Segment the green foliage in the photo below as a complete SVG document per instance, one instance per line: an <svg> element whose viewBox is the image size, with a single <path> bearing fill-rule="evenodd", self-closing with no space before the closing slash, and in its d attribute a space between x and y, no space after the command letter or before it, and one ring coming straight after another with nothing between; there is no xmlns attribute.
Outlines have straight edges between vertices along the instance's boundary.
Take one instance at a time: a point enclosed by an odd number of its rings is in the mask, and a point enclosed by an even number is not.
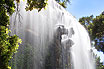
<svg viewBox="0 0 104 69"><path fill-rule="evenodd" d="M34 60L33 62L34 58L34 55L37 53L34 51L34 47L31 43L27 42L24 42L22 46L22 43L19 48L20 48L17 53L13 56L13 60L12 58L10 62L9 64L10 64L12 69L22 69L20 68L25 69L35 69L33 68L34 64Z"/></svg>
<svg viewBox="0 0 104 69"><path fill-rule="evenodd" d="M14 11L15 6L13 0L7 1L9 0L0 0L0 22L1 20L0 25L5 26L7 26L9 23L9 16L7 14L11 15Z"/></svg>
<svg viewBox="0 0 104 69"><path fill-rule="evenodd" d="M17 50L19 45L17 44L22 42L21 41L18 37L19 36L13 35L15 36L10 36L9 34L10 30L8 29L9 23L9 18L8 14L11 15L14 11L15 5L13 0L0 0L0 69L9 69L12 67L9 67L8 63L9 65L9 61L12 57L12 56L16 51Z"/></svg>
<svg viewBox="0 0 104 69"><path fill-rule="evenodd" d="M40 10L41 12L41 9L46 7L47 5L47 1L49 0L27 0L27 5L25 9L26 9L26 11L30 10L30 11L34 9L37 9L39 13ZM67 3L70 3L70 0L54 0L57 2L62 6L65 8L67 8ZM20 1L20 0L16 0L18 4Z"/></svg>
<svg viewBox="0 0 104 69"><path fill-rule="evenodd" d="M104 69L104 67L103 62L100 62L100 57L96 57L96 69Z"/></svg>
<svg viewBox="0 0 104 69"><path fill-rule="evenodd" d="M92 24L93 20L92 22L93 19L93 15L92 15L88 17L83 17L79 19L79 21L88 31L89 32L90 36L92 36L92 32L93 22Z"/></svg>
<svg viewBox="0 0 104 69"><path fill-rule="evenodd" d="M30 11L34 9L38 9L39 12L43 7L44 9L47 4L47 1L49 0L27 0L27 4L26 8L27 12L29 9Z"/></svg>
<svg viewBox="0 0 104 69"><path fill-rule="evenodd" d="M93 15L92 15L88 17L83 17L79 19L79 21L82 25L86 26L84 27L88 30L90 37L91 35L91 40L95 42L95 46L94 44L95 48L99 51L102 51L104 54L104 16L103 11L98 17L97 15L94 19Z"/></svg>
<svg viewBox="0 0 104 69"><path fill-rule="evenodd" d="M93 19L93 23L94 23L94 28L93 28L93 35L96 36L96 38L99 38L99 39L104 36L104 15L101 14L100 16L96 16L96 18ZM95 38L95 37L94 37Z"/></svg>
<svg viewBox="0 0 104 69"><path fill-rule="evenodd" d="M71 4L70 3L70 0L56 0L56 2L57 2L62 6L65 8L67 8L67 3Z"/></svg>
<svg viewBox="0 0 104 69"><path fill-rule="evenodd" d="M34 9L37 9L39 13L40 10L41 12L41 9L46 7L47 3L48 0L27 0L27 5L25 9L26 9L26 11L30 10L30 11ZM20 1L20 0L16 0L18 4Z"/></svg>
<svg viewBox="0 0 104 69"><path fill-rule="evenodd" d="M26 9L26 11L30 10L30 11L34 9L38 9L36 10L41 11L41 9L46 7L47 5L47 1L49 0L27 0L27 5L25 9ZM57 2L62 6L65 8L67 8L67 3L70 3L70 0L56 0L56 2ZM18 4L20 1L20 0L16 0Z"/></svg>

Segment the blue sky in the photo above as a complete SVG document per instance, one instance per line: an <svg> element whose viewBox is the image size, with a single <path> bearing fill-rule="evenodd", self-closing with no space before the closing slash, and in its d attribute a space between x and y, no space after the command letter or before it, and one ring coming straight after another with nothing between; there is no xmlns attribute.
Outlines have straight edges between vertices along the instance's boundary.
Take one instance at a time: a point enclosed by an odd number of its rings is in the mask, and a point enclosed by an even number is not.
<svg viewBox="0 0 104 69"><path fill-rule="evenodd" d="M82 17L85 16L89 16L93 14L95 16L99 15L100 13L104 11L104 0L71 0L71 5L68 5L68 6L67 10L74 16L78 19L77 20ZM101 57L101 61L103 61L104 63L104 54L101 52L97 52L95 49L95 53L99 56Z"/></svg>
<svg viewBox="0 0 104 69"><path fill-rule="evenodd" d="M71 0L71 4L67 6L69 7L66 9L74 16L78 19L84 16L89 16L93 14L95 16L99 15L103 10L104 12L104 0Z"/></svg>

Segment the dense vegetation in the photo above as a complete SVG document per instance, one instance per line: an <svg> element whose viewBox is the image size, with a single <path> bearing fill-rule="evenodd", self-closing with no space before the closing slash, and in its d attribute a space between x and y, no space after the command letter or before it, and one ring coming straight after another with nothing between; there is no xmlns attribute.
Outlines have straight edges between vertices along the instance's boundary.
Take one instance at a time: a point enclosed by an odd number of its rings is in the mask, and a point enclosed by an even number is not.
<svg viewBox="0 0 104 69"><path fill-rule="evenodd" d="M18 43L21 43L21 41L17 35L10 36L10 34L9 36L10 31L8 27L9 27L9 16L13 14L15 8L15 4L14 4L13 0L7 1L9 0L0 0L0 69L10 69L9 65L9 61L12 57L14 53L15 53L19 46Z"/></svg>
<svg viewBox="0 0 104 69"><path fill-rule="evenodd" d="M43 8L44 8L48 5L47 2L49 0L27 0L27 4L26 8L27 12L29 9L30 11L34 9L37 9L39 11ZM54 0L57 2L62 6L65 8L67 8L67 3L70 3L70 0ZM19 0L15 0L19 3L21 1Z"/></svg>
<svg viewBox="0 0 104 69"><path fill-rule="evenodd" d="M80 18L79 21L86 29L88 31L91 38L92 42L94 42L94 45L97 50L103 52L104 54L104 12L103 12L98 16L95 17L95 19L93 15L85 17ZM96 61L95 59L96 63L96 69L104 69L104 66L102 62L100 62L100 57L97 57L96 55Z"/></svg>
<svg viewBox="0 0 104 69"><path fill-rule="evenodd" d="M70 0L56 0L59 4L65 8L67 8L67 3L71 4L70 3Z"/></svg>
<svg viewBox="0 0 104 69"><path fill-rule="evenodd" d="M96 57L96 69L104 69L104 67L103 62L100 62L100 57Z"/></svg>
<svg viewBox="0 0 104 69"><path fill-rule="evenodd" d="M102 12L98 17L97 15L94 19L93 15L87 17L83 17L79 19L79 21L82 25L86 26L85 27L88 31L92 41L96 42L95 43L94 45L97 50L103 52L104 54L104 12Z"/></svg>

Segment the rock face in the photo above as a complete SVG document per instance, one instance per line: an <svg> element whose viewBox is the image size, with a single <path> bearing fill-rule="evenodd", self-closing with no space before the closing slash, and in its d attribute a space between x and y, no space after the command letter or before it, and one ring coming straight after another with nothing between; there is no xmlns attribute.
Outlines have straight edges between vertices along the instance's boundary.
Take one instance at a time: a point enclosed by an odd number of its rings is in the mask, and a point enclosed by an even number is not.
<svg viewBox="0 0 104 69"><path fill-rule="evenodd" d="M73 41L71 39L65 40L67 41L62 42L62 35L68 35L68 29L64 29L66 28L62 25L59 25L59 27L57 27L56 32L54 34L53 42L51 43L49 47L51 47L49 49L49 53L46 58L46 63L45 64L46 68L44 69L71 69L70 56L70 48L73 44Z"/></svg>

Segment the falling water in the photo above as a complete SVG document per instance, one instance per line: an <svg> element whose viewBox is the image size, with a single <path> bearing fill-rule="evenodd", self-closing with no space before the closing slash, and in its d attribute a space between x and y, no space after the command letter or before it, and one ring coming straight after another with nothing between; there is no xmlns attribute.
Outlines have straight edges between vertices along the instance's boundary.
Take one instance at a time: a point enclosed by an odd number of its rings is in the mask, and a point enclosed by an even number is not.
<svg viewBox="0 0 104 69"><path fill-rule="evenodd" d="M58 4L53 0L49 0L48 3L47 9L46 10L42 9L39 13L37 10L29 11L26 12L25 10L25 6L24 2L21 2L20 7L20 12L19 12L21 16L15 13L12 15L10 21L11 21L11 25L10 27L13 32L10 34L17 34L22 40L23 41L19 48L18 52L14 56L14 58L11 63L12 68L19 69L95 69L94 66L94 64L91 58L92 58L90 52L91 47L90 46L90 40L87 32L78 22L73 16ZM67 32L60 35L60 31L58 34L56 29L61 28L61 32Z"/></svg>
<svg viewBox="0 0 104 69"><path fill-rule="evenodd" d="M84 29L78 22L74 27L74 30L76 34L74 34L73 39L73 40L75 43L71 49L72 58L73 62L73 65L74 69L95 69L94 63L94 59L92 53L91 55L91 50L90 39L88 34L86 30L85 31L85 27Z"/></svg>

